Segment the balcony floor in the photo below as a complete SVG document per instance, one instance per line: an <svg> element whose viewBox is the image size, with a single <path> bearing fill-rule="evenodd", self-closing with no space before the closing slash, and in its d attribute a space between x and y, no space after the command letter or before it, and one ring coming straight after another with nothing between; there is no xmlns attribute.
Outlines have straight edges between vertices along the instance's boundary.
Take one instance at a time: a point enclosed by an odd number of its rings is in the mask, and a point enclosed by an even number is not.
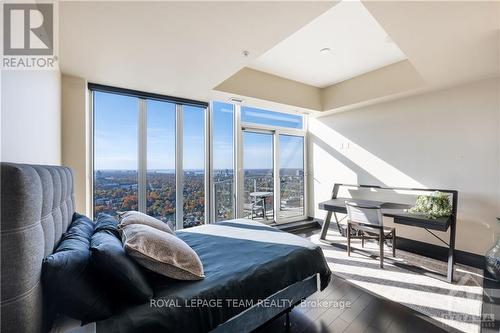
<svg viewBox="0 0 500 333"><path fill-rule="evenodd" d="M302 216L303 214L303 207L287 207L289 208L285 208L280 211L280 218L285 219ZM267 224L272 224L275 222L274 219L274 213L272 209L266 211L266 215L267 219L264 219L261 215L253 217L253 220ZM246 213L245 217L249 219L251 219L251 217L250 212L244 212Z"/></svg>

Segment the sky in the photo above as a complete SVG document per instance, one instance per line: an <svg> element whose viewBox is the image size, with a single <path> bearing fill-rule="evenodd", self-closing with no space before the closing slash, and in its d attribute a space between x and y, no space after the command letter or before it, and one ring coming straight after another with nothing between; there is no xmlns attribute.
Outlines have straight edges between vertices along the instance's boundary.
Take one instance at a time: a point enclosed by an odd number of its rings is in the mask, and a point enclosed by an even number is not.
<svg viewBox="0 0 500 333"><path fill-rule="evenodd" d="M100 92L95 92L94 98L95 156L94 161L96 170L111 169L137 169L138 139L138 98ZM147 100L147 157L148 169L175 169L175 104L161 101ZM204 169L204 109L190 106L183 106L183 166L185 170ZM214 101L213 138L213 157L214 169L233 169L233 105ZM267 134L244 132L243 139L243 161L245 169L268 169L273 167L272 135ZM242 121L297 128L302 126L300 116L290 115L246 107L242 107ZM303 168L303 139L299 137L281 135L280 139L280 168Z"/></svg>

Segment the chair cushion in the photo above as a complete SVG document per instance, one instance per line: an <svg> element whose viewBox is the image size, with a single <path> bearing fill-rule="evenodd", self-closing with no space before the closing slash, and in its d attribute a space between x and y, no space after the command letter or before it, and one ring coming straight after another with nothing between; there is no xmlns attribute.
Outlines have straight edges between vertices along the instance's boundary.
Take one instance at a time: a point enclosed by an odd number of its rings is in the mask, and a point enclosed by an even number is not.
<svg viewBox="0 0 500 333"><path fill-rule="evenodd" d="M118 223L116 219L109 215L105 214L99 214L96 223L96 227L91 240L91 263L105 288L112 294L113 299L123 302L140 303L146 302L153 296L153 292L143 272L143 268L141 267L125 253L117 228Z"/></svg>
<svg viewBox="0 0 500 333"><path fill-rule="evenodd" d="M112 315L112 307L106 293L100 286L90 265L90 243L94 228L94 223L85 216L75 213L71 225L63 236L54 253L43 259L42 268L42 281L44 289L44 293L49 301L50 306L54 307L51 311L63 314L75 319L81 320L83 324L107 318Z"/></svg>
<svg viewBox="0 0 500 333"><path fill-rule="evenodd" d="M203 266L196 252L177 236L171 234L146 225L138 224L131 224L124 226L120 225L122 236L122 241L125 251L141 265L155 272L174 279L183 280L199 280L204 278Z"/></svg>
<svg viewBox="0 0 500 333"><path fill-rule="evenodd" d="M169 226L165 223L161 221L146 214L136 211L127 211L118 215L120 224L124 226L132 224L139 224L146 225L165 232L175 235Z"/></svg>

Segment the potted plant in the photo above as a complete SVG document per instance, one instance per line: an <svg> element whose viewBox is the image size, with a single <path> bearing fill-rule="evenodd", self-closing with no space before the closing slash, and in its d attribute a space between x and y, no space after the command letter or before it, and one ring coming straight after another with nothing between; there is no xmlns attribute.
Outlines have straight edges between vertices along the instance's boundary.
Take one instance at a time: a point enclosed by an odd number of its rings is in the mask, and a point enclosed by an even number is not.
<svg viewBox="0 0 500 333"><path fill-rule="evenodd" d="M421 195L417 197L416 203L414 207L408 209L408 212L416 214L422 214L431 219L435 219L439 217L445 217L451 215L452 207L449 196L448 194L437 191L429 195Z"/></svg>
<svg viewBox="0 0 500 333"><path fill-rule="evenodd" d="M500 280L500 238L497 237L497 241L495 245L487 252L485 256L486 264L486 268L489 273L497 280ZM497 222L499 222L500 224L500 217L497 217Z"/></svg>

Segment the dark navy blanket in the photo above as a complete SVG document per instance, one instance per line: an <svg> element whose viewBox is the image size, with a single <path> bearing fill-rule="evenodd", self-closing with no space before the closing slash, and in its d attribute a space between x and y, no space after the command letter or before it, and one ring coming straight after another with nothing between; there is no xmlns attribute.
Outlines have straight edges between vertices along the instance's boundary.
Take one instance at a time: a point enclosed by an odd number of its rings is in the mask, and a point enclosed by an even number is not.
<svg viewBox="0 0 500 333"><path fill-rule="evenodd" d="M155 274L150 274L155 296L148 304L144 304L124 307L109 319L97 323L98 332L208 332L232 317L292 284L319 273L322 290L328 285L331 275L321 249L316 245L305 239L250 220L239 219L213 224L205 225L178 231L177 235L189 245L199 256L203 264L206 278L200 281L177 281Z"/></svg>

